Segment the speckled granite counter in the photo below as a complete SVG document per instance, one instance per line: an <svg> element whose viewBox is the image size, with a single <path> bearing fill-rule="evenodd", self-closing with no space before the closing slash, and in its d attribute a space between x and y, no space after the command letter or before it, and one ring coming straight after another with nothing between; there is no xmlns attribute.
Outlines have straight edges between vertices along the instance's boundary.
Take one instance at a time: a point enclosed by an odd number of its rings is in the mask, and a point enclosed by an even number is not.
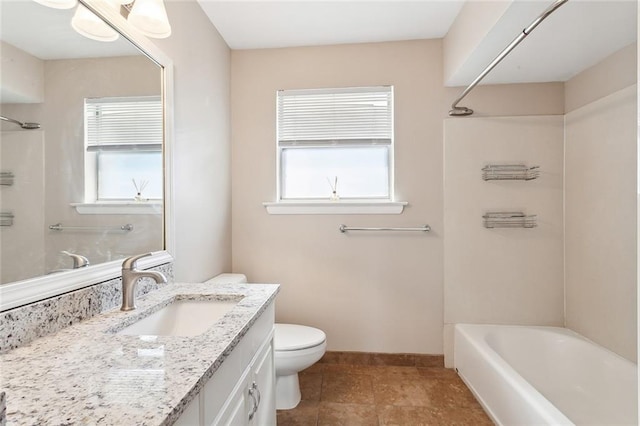
<svg viewBox="0 0 640 426"><path fill-rule="evenodd" d="M6 425L81 425L88 424L111 425L159 425L172 424L198 392L277 294L278 286L267 284L173 284L148 294L137 301L138 310L123 313L117 308L38 340L0 356L2 373L0 387L6 394ZM243 299L208 331L195 337L117 335L113 332L168 304L174 297L188 294L190 298L227 298L231 295L243 295Z"/></svg>

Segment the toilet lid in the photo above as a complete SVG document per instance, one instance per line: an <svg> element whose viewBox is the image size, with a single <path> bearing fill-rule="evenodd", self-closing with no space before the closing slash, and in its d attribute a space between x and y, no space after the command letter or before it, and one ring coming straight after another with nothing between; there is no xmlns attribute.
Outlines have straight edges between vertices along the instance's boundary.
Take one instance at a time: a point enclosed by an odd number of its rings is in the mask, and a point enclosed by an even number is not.
<svg viewBox="0 0 640 426"><path fill-rule="evenodd" d="M326 340L326 336L323 331L312 327L292 324L275 324L274 345L274 350L279 351L290 351L304 349L320 345Z"/></svg>

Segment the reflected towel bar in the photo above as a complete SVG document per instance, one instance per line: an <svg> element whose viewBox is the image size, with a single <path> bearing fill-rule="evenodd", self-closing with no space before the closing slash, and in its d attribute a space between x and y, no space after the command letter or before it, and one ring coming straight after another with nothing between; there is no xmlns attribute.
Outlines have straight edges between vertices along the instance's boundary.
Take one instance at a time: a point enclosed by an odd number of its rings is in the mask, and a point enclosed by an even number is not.
<svg viewBox="0 0 640 426"><path fill-rule="evenodd" d="M0 172L0 185L7 186L11 186L14 184L14 180L15 176L12 172Z"/></svg>
<svg viewBox="0 0 640 426"><path fill-rule="evenodd" d="M12 212L8 211L4 211L0 212L0 226L13 226L13 223L14 215Z"/></svg>
<svg viewBox="0 0 640 426"><path fill-rule="evenodd" d="M430 225L425 225L421 227L368 227L370 228L364 227L349 227L343 224L339 228L340 232L344 233L348 231L410 231L427 232L431 231Z"/></svg>
<svg viewBox="0 0 640 426"><path fill-rule="evenodd" d="M126 231L128 232L133 230L133 224L127 224L120 226L109 227L87 226L64 226L60 223L48 226L50 230L59 231L67 230L90 231Z"/></svg>

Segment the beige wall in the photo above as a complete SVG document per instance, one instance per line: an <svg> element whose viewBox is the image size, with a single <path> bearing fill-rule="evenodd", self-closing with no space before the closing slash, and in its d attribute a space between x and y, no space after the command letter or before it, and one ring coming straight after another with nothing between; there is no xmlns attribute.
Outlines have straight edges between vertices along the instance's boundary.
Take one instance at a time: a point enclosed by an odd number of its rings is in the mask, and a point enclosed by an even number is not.
<svg viewBox="0 0 640 426"><path fill-rule="evenodd" d="M637 80L636 70L637 58L637 43L633 43L609 56L600 62L580 73L565 83L565 112L570 112L615 92L635 84Z"/></svg>
<svg viewBox="0 0 640 426"><path fill-rule="evenodd" d="M153 41L174 61L175 125L175 135L173 173L174 201L175 277L179 281L201 281L231 269L231 217L230 152L230 50L195 0L187 0L178 2L165 2L173 32L170 38Z"/></svg>
<svg viewBox="0 0 640 426"><path fill-rule="evenodd" d="M509 84L493 85L484 85L478 86L459 104L474 110L473 118L483 117L553 115L562 115L564 111L564 83L560 82L550 83ZM458 97L464 88L446 88L447 106L446 111L450 109L451 102Z"/></svg>
<svg viewBox="0 0 640 426"><path fill-rule="evenodd" d="M266 50L233 51L232 58L233 271L246 273L252 282L277 282L283 285L278 299L277 320L318 326L328 333L328 349L389 352L442 353L442 122L444 98L440 40ZM275 98L277 89L336 87L369 85L395 85L395 125L396 197L410 203L402 215L338 215L276 216L267 214L261 202L276 200ZM429 234L342 234L337 230L341 223L357 226L416 226L427 222L434 230Z"/></svg>
<svg viewBox="0 0 640 426"><path fill-rule="evenodd" d="M443 40L444 46L444 83L448 82L470 57L475 49L490 32L511 5L512 1L471 1L465 3Z"/></svg>
<svg viewBox="0 0 640 426"><path fill-rule="evenodd" d="M460 89L445 89L442 83L442 62L441 39L403 42L283 49L236 51L232 52L233 271L247 274L251 282L281 282L282 290L278 299L277 321L297 322L317 326L327 331L329 350L434 353L443 353L442 335L443 327L443 119ZM279 89L393 84L395 89L396 199L410 202L402 215L349 215L269 216L261 203L276 200L275 93ZM494 114L511 105L513 114L563 114L563 84L548 84L492 86L482 88L474 95L484 114ZM434 230L429 234L340 234L337 228L342 223L357 226L417 226L428 222ZM530 102L518 103L525 96Z"/></svg>
<svg viewBox="0 0 640 426"><path fill-rule="evenodd" d="M637 89L635 84L581 106L566 115L565 183L566 297L566 326L633 361L637 360L637 310L636 301L637 235L636 231L637 161ZM579 75L576 81L566 86L568 91L597 90L596 82ZM626 66L626 73L635 75L635 67Z"/></svg>
<svg viewBox="0 0 640 426"><path fill-rule="evenodd" d="M44 94L44 61L43 61L12 45L0 40L0 51L2 54L0 58L0 74L1 78L0 97L0 103L15 103L19 102L34 103L43 102Z"/></svg>
<svg viewBox="0 0 640 426"><path fill-rule="evenodd" d="M563 243L563 116L555 116L446 119L444 126L444 199L444 306L445 342L450 343L452 338L452 325L458 323L477 323L563 326L564 320ZM488 164L521 164L540 167L540 178L528 181L483 181L481 169ZM530 229L488 229L483 226L482 215L489 211L518 211L537 215L538 227ZM447 346L445 352L447 364L451 362L451 347Z"/></svg>

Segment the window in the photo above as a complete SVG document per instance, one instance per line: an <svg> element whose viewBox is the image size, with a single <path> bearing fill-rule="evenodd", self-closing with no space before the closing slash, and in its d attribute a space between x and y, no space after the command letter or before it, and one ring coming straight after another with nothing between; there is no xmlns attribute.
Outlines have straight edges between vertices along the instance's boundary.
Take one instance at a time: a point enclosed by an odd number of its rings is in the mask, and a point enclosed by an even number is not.
<svg viewBox="0 0 640 426"><path fill-rule="evenodd" d="M163 130L163 113L161 100L159 96L152 97L100 98L85 99L85 202L131 200L137 195L137 189L144 185L144 189L140 195L143 199L156 200L162 199L163 189L163 169L162 152Z"/></svg>
<svg viewBox="0 0 640 426"><path fill-rule="evenodd" d="M334 186L339 199L391 201L393 196L393 91L391 86L331 89L283 90L277 92L278 200L326 200L331 198Z"/></svg>

